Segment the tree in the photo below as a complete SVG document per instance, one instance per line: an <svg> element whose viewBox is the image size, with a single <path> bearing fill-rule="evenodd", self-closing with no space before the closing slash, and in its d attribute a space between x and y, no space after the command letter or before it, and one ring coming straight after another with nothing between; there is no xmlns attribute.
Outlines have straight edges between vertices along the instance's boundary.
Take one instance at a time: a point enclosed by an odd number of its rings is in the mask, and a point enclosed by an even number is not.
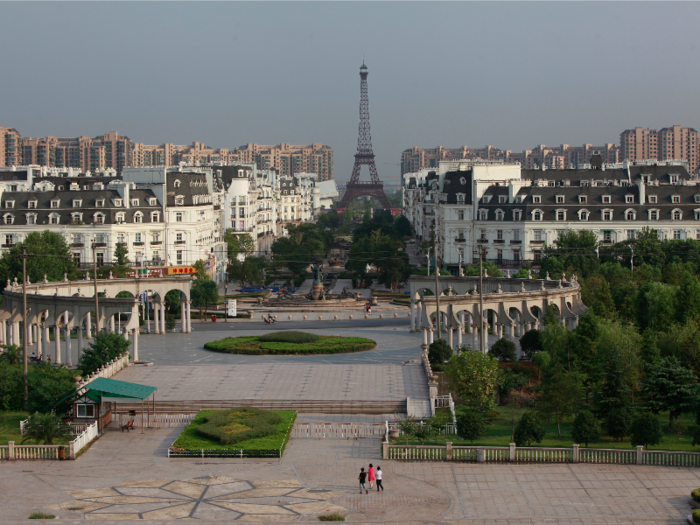
<svg viewBox="0 0 700 525"><path fill-rule="evenodd" d="M604 421L604 426L607 434L618 441L628 435L631 422L631 390L627 381L628 369L620 351L613 349L609 353L605 361L605 371L601 390L596 394L596 402L598 414Z"/></svg>
<svg viewBox="0 0 700 525"><path fill-rule="evenodd" d="M43 414L38 412L29 416L28 420L25 426L25 435L21 442L24 443L30 440L34 440L37 444L41 442L46 445L52 445L55 440L72 435L74 430L60 417L53 413L47 413Z"/></svg>
<svg viewBox="0 0 700 525"><path fill-rule="evenodd" d="M661 360L660 351L657 345L656 334L653 330L648 329L643 332L639 356L642 363L646 370L650 370L655 365L659 364L660 360Z"/></svg>
<svg viewBox="0 0 700 525"><path fill-rule="evenodd" d="M453 389L466 405L480 412L484 418L490 417L495 409L495 396L500 377L499 361L480 352L463 349L458 354L454 354L446 366L445 372Z"/></svg>
<svg viewBox="0 0 700 525"><path fill-rule="evenodd" d="M581 291L581 297L583 301L593 313L600 317L607 318L614 318L616 315L615 303L612 296L610 286L603 276L599 274L594 274L582 282Z"/></svg>
<svg viewBox="0 0 700 525"><path fill-rule="evenodd" d="M193 268L195 272L196 280L201 280L205 281L210 279L209 275L207 274L205 261L199 260L193 264Z"/></svg>
<svg viewBox="0 0 700 525"><path fill-rule="evenodd" d="M543 257L540 262L540 273L549 272L551 277L557 279L561 277L563 273L569 269L574 273L583 278L587 278L596 271L600 263L596 253L598 242L596 234L589 230L569 230L559 234L558 238L554 241L554 245L545 247Z"/></svg>
<svg viewBox="0 0 700 525"><path fill-rule="evenodd" d="M551 362L551 356L548 352L544 351L539 351L534 354L532 358L533 363L538 367L538 381L541 377L541 372L547 369Z"/></svg>
<svg viewBox="0 0 700 525"><path fill-rule="evenodd" d="M676 287L671 286L660 282L651 282L647 281L641 286L638 296L638 324L641 329L650 328L657 331L664 330L673 323L676 315Z"/></svg>
<svg viewBox="0 0 700 525"><path fill-rule="evenodd" d="M601 429L599 421L591 411L587 410L580 410L577 414L574 420L572 432L572 439L577 443L584 443L585 446L588 447L589 442L595 442L601 437Z"/></svg>
<svg viewBox="0 0 700 525"><path fill-rule="evenodd" d="M415 431L416 423L414 416L406 415L405 417L395 414L395 422L398 428L403 435L405 439L406 445L408 445L409 437L413 435Z"/></svg>
<svg viewBox="0 0 700 525"><path fill-rule="evenodd" d="M475 439L478 439L484 435L486 427L483 415L477 411L471 409L460 413L457 417L457 433L462 439L469 440L472 445Z"/></svg>
<svg viewBox="0 0 700 525"><path fill-rule="evenodd" d="M515 429L514 436L515 443L519 447L527 447L534 443L540 443L545 435L545 431L538 413L531 411L526 411L521 417Z"/></svg>
<svg viewBox="0 0 700 525"><path fill-rule="evenodd" d="M516 347L514 343L505 338L501 338L495 343L494 343L489 351L489 355L497 359L502 362L513 361L516 359Z"/></svg>
<svg viewBox="0 0 700 525"><path fill-rule="evenodd" d="M125 243L117 242L115 248L114 254L115 260L115 264L119 266L125 266L129 263L128 254L128 249Z"/></svg>
<svg viewBox="0 0 700 525"><path fill-rule="evenodd" d="M121 334L109 332L100 332L95 336L88 349L84 350L79 360L78 367L82 372L84 376L88 376L104 365L127 352L130 344Z"/></svg>
<svg viewBox="0 0 700 525"><path fill-rule="evenodd" d="M541 332L535 328L524 333L520 340L521 351L529 358L531 359L533 355L543 349L542 342Z"/></svg>
<svg viewBox="0 0 700 525"><path fill-rule="evenodd" d="M251 236L247 233L240 234L234 233L231 229L227 229L225 233L224 239L227 244L227 253L229 260L237 259L239 254L244 255L244 257L252 255L255 251L255 242Z"/></svg>
<svg viewBox="0 0 700 525"><path fill-rule="evenodd" d="M442 366L453 356L453 351L445 339L438 339L431 343L428 349L428 358L431 365L438 365Z"/></svg>
<svg viewBox="0 0 700 525"><path fill-rule="evenodd" d="M261 283L262 281L262 275L261 270L262 262L256 257L248 257L243 261L233 259L227 270L228 279L239 283L242 290L245 288L246 284Z"/></svg>
<svg viewBox="0 0 700 525"><path fill-rule="evenodd" d="M397 236L402 237L408 237L413 236L414 232L413 227L408 219L404 215L400 215L396 217L393 226Z"/></svg>
<svg viewBox="0 0 700 525"><path fill-rule="evenodd" d="M210 280L204 280L196 279L193 284L190 292L192 305L200 308L200 317L203 317L203 309L207 307L210 304L216 304L219 298L218 289L216 283Z"/></svg>
<svg viewBox="0 0 700 525"><path fill-rule="evenodd" d="M564 369L560 361L556 360L547 369L542 379L537 403L542 414L546 417L555 419L557 426L558 435L561 436L561 420L575 413L581 398L581 377L578 372Z"/></svg>
<svg viewBox="0 0 700 525"><path fill-rule="evenodd" d="M697 277L686 271L683 275L678 291L676 306L676 317L679 322L683 324L689 320L700 316L700 283Z"/></svg>
<svg viewBox="0 0 700 525"><path fill-rule="evenodd" d="M653 414L649 412L643 412L635 417L630 428L631 446L643 445L646 449L649 446L658 445L662 439L663 435L660 424L657 417Z"/></svg>
<svg viewBox="0 0 700 525"><path fill-rule="evenodd" d="M11 344L2 346L3 350L0 356L0 360L8 363L14 365L19 364L23 357L23 348L13 344Z"/></svg>
<svg viewBox="0 0 700 525"><path fill-rule="evenodd" d="M669 410L669 425L682 414L693 412L699 400L700 391L694 374L688 369L682 366L676 357L670 356L662 359L660 363L652 367L648 376L642 379L641 386L642 393L646 399L645 406L655 414Z"/></svg>
<svg viewBox="0 0 700 525"><path fill-rule="evenodd" d="M552 304L548 304L545 310L543 321L546 328L553 325L560 325L560 314L559 310L556 305Z"/></svg>
<svg viewBox="0 0 700 525"><path fill-rule="evenodd" d="M20 257L24 247L28 256L26 262L27 276L31 283L42 282L45 274L49 281L62 281L65 273L69 279L74 278L77 268L73 255L61 234L46 230L42 232L30 232L23 242L18 243L3 254L0 260L0 282L4 283L19 276L21 281L22 269L22 261Z"/></svg>

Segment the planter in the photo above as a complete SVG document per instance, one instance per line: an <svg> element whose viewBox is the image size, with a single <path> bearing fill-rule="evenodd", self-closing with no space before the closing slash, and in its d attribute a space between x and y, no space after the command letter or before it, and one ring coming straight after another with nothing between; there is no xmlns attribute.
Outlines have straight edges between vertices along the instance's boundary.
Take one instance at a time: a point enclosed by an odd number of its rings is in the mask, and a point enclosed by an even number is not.
<svg viewBox="0 0 700 525"><path fill-rule="evenodd" d="M395 439L399 438L399 431L395 429L391 429L390 431L389 429L389 438L391 439Z"/></svg>

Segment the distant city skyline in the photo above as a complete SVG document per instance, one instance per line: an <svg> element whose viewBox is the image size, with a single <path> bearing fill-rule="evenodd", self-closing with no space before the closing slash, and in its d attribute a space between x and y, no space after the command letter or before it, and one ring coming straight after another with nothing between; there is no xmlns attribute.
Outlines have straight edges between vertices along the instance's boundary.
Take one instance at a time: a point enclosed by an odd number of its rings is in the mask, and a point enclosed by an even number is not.
<svg viewBox="0 0 700 525"><path fill-rule="evenodd" d="M369 70L369 93L373 143L379 175L399 175L401 152L413 146L422 148L496 145L504 150L523 151L540 144L619 143L619 132L637 127L659 129L673 124L700 127L700 108L693 103L700 84L700 73L693 66L700 52L694 38L700 7L697 3L440 3L366 3L362 2L300 3L0 3L0 16L8 22L1 33L4 105L0 109L0 125L18 128L24 136L98 136L112 130L144 144L205 144L213 149L234 148L244 144L326 144L334 149L334 179L349 179L357 142L359 70L363 53Z"/></svg>

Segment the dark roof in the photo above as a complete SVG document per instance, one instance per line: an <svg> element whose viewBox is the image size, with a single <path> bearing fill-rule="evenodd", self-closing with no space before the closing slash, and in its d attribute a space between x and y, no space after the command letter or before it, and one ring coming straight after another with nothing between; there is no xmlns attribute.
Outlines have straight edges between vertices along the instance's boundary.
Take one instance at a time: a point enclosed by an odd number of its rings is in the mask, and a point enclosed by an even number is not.
<svg viewBox="0 0 700 525"><path fill-rule="evenodd" d="M171 172L167 174L167 206L176 206L175 199L178 196L183 196L183 206L201 205L212 202L211 195L209 192L206 174L202 173L182 172ZM207 196L209 199L199 199L195 203L195 196Z"/></svg>
<svg viewBox="0 0 700 525"><path fill-rule="evenodd" d="M465 194L464 204L472 204L472 190L473 186L472 181L473 175L473 171L453 171L445 173L444 177L442 193L446 195L446 203L451 204L457 204L457 194Z"/></svg>

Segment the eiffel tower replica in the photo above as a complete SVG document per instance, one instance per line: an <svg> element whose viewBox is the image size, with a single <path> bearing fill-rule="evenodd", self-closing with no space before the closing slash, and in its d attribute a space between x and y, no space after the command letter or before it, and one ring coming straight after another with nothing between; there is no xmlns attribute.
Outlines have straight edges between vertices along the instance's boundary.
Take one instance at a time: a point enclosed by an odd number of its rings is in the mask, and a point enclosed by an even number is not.
<svg viewBox="0 0 700 525"><path fill-rule="evenodd" d="M377 173L371 139L369 116L369 106L367 82L368 70L363 61L360 71L361 83L360 117L359 128L358 145L352 174L338 208L347 208L351 201L358 196L371 196L378 200L384 209L390 209L391 205L384 192L383 185ZM359 181L362 164L369 167L371 181Z"/></svg>

